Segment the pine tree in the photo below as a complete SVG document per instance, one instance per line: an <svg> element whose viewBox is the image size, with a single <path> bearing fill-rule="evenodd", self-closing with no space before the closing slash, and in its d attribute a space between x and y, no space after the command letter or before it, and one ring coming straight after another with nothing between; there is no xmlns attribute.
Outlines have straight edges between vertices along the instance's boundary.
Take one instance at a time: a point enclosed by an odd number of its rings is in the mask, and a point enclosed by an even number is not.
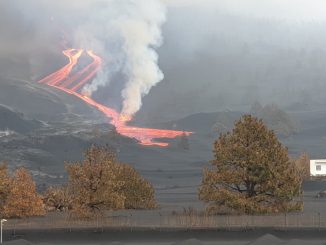
<svg viewBox="0 0 326 245"><path fill-rule="evenodd" d="M208 211L221 212L255 213L278 212L282 212L302 209L302 203L295 201L295 198L300 196L302 179L296 170L293 161L290 161L287 149L278 140L273 131L267 129L262 121L249 115L245 115L240 120L236 122L233 131L221 134L219 138L214 144L214 153L215 157L211 164L211 168L204 170L202 185L199 190L199 198L208 204Z"/></svg>

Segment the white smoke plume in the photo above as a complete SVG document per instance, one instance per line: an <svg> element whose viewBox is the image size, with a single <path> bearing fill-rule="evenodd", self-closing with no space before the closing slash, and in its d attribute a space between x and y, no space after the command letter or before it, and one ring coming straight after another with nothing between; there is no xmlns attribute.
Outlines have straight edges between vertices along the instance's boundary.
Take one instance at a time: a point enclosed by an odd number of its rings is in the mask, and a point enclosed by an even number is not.
<svg viewBox="0 0 326 245"><path fill-rule="evenodd" d="M142 102L142 97L149 93L150 89L162 80L164 76L158 66L158 56L154 49L162 44L161 26L165 22L166 16L166 12L165 5L159 0L108 0L103 2L100 6L95 6L99 10L83 24L79 28L76 33L76 43L86 48L92 48L101 54L104 58L105 63L102 71L93 82L83 88L84 94L91 94L99 89L100 86L108 85L113 74L118 71L123 73L127 79L125 86L122 92L123 103L122 114L130 116L134 114L140 109Z"/></svg>

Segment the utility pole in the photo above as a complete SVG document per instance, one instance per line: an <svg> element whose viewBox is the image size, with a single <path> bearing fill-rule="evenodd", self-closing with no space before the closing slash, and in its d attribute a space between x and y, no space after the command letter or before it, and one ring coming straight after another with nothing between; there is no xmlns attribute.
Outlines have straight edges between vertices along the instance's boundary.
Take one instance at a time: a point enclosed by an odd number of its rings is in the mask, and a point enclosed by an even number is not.
<svg viewBox="0 0 326 245"><path fill-rule="evenodd" d="M3 233L2 235L3 231L3 223L7 221L6 219L1 219L1 223L0 228L1 226L1 230L0 234L1 232L0 237L0 242L2 245L3 239Z"/></svg>

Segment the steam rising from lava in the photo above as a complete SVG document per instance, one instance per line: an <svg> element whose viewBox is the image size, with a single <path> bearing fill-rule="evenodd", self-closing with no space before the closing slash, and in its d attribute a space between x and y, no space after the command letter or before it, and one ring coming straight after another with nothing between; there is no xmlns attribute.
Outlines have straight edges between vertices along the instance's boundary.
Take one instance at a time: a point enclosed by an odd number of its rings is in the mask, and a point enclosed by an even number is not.
<svg viewBox="0 0 326 245"><path fill-rule="evenodd" d="M102 59L91 50L87 51L87 55L91 57L93 61L84 68L73 73L73 68L75 67L84 51L84 50L69 49L62 52L69 59L69 63L62 68L39 81L39 83L46 84L61 90L62 91L77 97L103 113L106 117L110 118L110 123L116 127L117 132L125 136L136 139L143 145L155 145L163 147L168 146L168 143L162 142L154 142L154 139L165 138L175 138L184 134L189 135L192 133L173 130L166 130L146 128L133 127L126 124L132 118L120 113L109 107L95 101L87 95L79 93L81 87L85 85L87 82L92 81L102 64Z"/></svg>
<svg viewBox="0 0 326 245"><path fill-rule="evenodd" d="M110 84L110 75L115 72L120 72L126 76L127 80L121 94L123 99L122 106L122 114L127 118L135 114L141 107L143 96L149 93L150 89L162 80L164 76L158 66L158 56L155 49L162 44L161 25L165 22L166 16L166 10L164 4L159 0L105 0L97 10L97 14L92 16L85 24L80 26L77 32L76 38L78 46L82 46L90 47L104 54L109 54L109 56L104 55L104 66L97 78L83 88L83 93L90 95L101 87Z"/></svg>

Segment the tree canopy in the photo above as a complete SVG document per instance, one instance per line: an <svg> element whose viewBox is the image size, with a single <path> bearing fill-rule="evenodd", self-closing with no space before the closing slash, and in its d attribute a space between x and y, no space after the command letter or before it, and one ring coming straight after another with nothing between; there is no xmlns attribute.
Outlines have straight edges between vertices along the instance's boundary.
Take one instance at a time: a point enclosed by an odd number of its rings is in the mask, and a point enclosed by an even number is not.
<svg viewBox="0 0 326 245"><path fill-rule="evenodd" d="M6 164L4 163L3 162L0 166L0 212L3 216L3 209L10 191L10 177L8 174L8 169Z"/></svg>
<svg viewBox="0 0 326 245"><path fill-rule="evenodd" d="M40 216L45 214L45 210L41 196L37 194L36 186L29 171L24 168L18 168L14 173L13 178L10 179L9 192L5 200L5 204L3 208L5 217L16 217L20 218L32 216Z"/></svg>
<svg viewBox="0 0 326 245"><path fill-rule="evenodd" d="M304 152L298 158L293 160L295 165L297 169L297 170L303 179L308 179L310 176L310 158L308 154Z"/></svg>
<svg viewBox="0 0 326 245"><path fill-rule="evenodd" d="M214 144L214 159L211 163L211 167L204 170L204 174L201 186L199 190L199 198L208 204L208 210L214 212L234 212L251 214L254 213L283 212L302 209L302 203L295 199L301 195L301 186L302 180L301 176L297 171L293 162L289 159L287 148L282 145L278 140L274 132L270 130L264 125L263 121L249 115L245 115L236 122L233 131L221 134Z"/></svg>
<svg viewBox="0 0 326 245"><path fill-rule="evenodd" d="M118 179L124 183L121 187L120 192L125 197L124 206L125 209L154 209L157 205L155 199L155 194L154 189L151 183L142 177L135 169L130 166L126 164L121 164L118 175Z"/></svg>
<svg viewBox="0 0 326 245"><path fill-rule="evenodd" d="M66 167L69 177L68 188L72 198L72 212L79 216L91 217L95 214L102 214L105 210L141 208L153 208L156 206L154 196L154 190L151 184L145 180L131 167L127 165L120 164L116 158L115 154L111 150L106 147L101 147L93 146L85 152L85 159L81 162L67 164Z"/></svg>

